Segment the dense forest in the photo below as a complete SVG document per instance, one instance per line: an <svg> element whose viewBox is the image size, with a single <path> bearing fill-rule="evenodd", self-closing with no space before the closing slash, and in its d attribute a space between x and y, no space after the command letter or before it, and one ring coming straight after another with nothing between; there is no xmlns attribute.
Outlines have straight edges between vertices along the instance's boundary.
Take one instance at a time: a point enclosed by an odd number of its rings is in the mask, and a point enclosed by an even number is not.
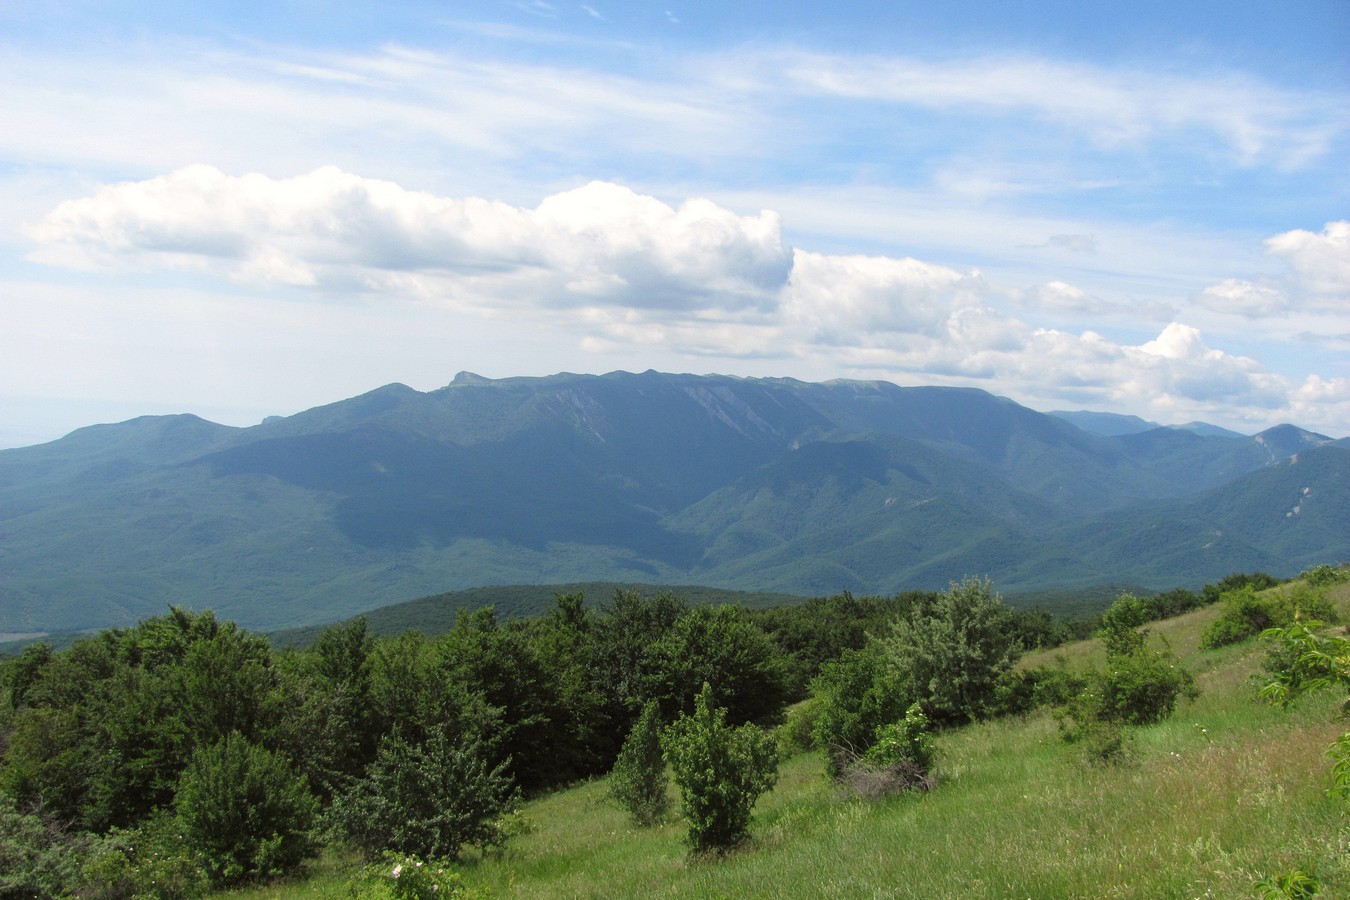
<svg viewBox="0 0 1350 900"><path fill-rule="evenodd" d="M175 608L130 628L108 630L59 651L32 644L0 667L0 894L11 896L182 896L287 873L328 845L376 859L388 852L447 862L510 841L518 802L616 769L616 792L639 819L653 789L663 796L667 760L679 785L693 849L714 853L743 839L754 797L772 784L776 753L765 729L776 726L776 744L823 748L829 774L865 792L928 786L932 731L1054 704L1065 736L1107 760L1125 728L1163 718L1194 687L1172 657L1143 645L1145 623L1223 600L1216 646L1308 614L1330 617L1314 586L1272 600L1257 592L1277 582L1259 573L1232 576L1197 593L1182 589L1143 598L1124 595L1101 617L1074 620L1006 606L987 582L968 578L946 590L862 598L847 594L753 611L730 605L693 605L670 593L619 592L595 610L578 593L560 594L547 616L499 622L491 608L461 613L454 627L433 639L413 630L394 637L373 637L360 618L326 629L306 648L283 649L212 614ZM1013 667L1020 654L1093 633L1106 640L1110 671L1089 676ZM716 785L682 773L682 760L699 773L728 766Z"/></svg>

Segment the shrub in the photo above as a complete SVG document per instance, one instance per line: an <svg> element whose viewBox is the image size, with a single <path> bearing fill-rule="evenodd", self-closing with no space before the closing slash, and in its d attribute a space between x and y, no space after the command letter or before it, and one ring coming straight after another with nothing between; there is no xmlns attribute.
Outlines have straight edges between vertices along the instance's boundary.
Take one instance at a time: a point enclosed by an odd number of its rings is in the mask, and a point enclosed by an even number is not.
<svg viewBox="0 0 1350 900"><path fill-rule="evenodd" d="M610 782L611 794L632 816L636 823L643 826L655 824L663 818L669 806L668 787L669 783L660 741L661 722L659 702L649 701L624 744L612 770Z"/></svg>
<svg viewBox="0 0 1350 900"><path fill-rule="evenodd" d="M864 756L864 761L873 766L884 767L899 764L909 765L926 775L932 767L936 752L933 738L929 730L929 723L919 704L915 703L907 710L903 720L878 729L876 740Z"/></svg>
<svg viewBox="0 0 1350 900"><path fill-rule="evenodd" d="M464 900L480 896L479 892L471 891L463 885L459 874L448 863L431 860L424 861L415 855L385 853L381 862L368 865L347 884L348 895L356 900L438 900L442 898L460 898Z"/></svg>
<svg viewBox="0 0 1350 900"><path fill-rule="evenodd" d="M773 739L757 726L747 725L735 728L726 725L726 710L714 707L711 688L706 682L695 700L694 714L682 717L665 730L662 742L682 798L682 810L688 821L688 838L694 853L722 852L738 845L746 839L753 806L759 797L773 786L777 779L777 754Z"/></svg>
<svg viewBox="0 0 1350 900"><path fill-rule="evenodd" d="M902 721L880 727L875 740L864 755L845 764L841 782L857 794L869 800L881 798L908 789L929 790L935 785L932 773L936 752L928 721L917 702L908 709Z"/></svg>
<svg viewBox="0 0 1350 900"><path fill-rule="evenodd" d="M1317 587L1325 587L1350 581L1350 570L1343 566L1333 566L1326 564L1320 564L1302 573L1299 577L1310 586Z"/></svg>
<svg viewBox="0 0 1350 900"><path fill-rule="evenodd" d="M1212 604L1217 602L1221 599L1223 594L1246 587L1250 587L1257 591L1267 590L1284 582L1263 572L1241 573L1234 572L1215 583L1206 584L1200 591L1204 604Z"/></svg>
<svg viewBox="0 0 1350 900"><path fill-rule="evenodd" d="M822 705L817 698L810 698L789 708L784 724L776 731L781 752L788 755L815 750L819 746L814 735Z"/></svg>
<svg viewBox="0 0 1350 900"><path fill-rule="evenodd" d="M1091 672L1078 681L1082 688L1076 692L1069 690L1075 676L1063 675L1061 703L1055 712L1062 738L1067 742L1081 744L1089 760L1102 763L1119 763L1129 758L1131 741L1125 727L1152 724L1163 720L1172 713L1179 698L1199 696L1193 677L1169 650L1153 650L1145 645L1146 634L1125 627L1103 635L1107 644L1107 661L1105 670Z"/></svg>
<svg viewBox="0 0 1350 900"><path fill-rule="evenodd" d="M954 583L928 606L914 609L908 618L898 621L883 643L907 704L918 700L935 724L941 726L964 723L990 714L995 709L995 690L1001 676L1011 668L1021 649L1011 613L987 580L970 578Z"/></svg>
<svg viewBox="0 0 1350 900"><path fill-rule="evenodd" d="M1336 610L1320 588L1298 585L1278 593L1259 593L1249 585L1223 595L1224 608L1219 617L1206 628L1201 640L1201 646L1210 649L1240 642L1260 634L1270 628L1285 627L1301 617L1334 622Z"/></svg>
<svg viewBox="0 0 1350 900"><path fill-rule="evenodd" d="M815 743L827 750L827 770L832 777L839 777L848 761L863 755L874 739L878 728L900 719L910 702L880 646L871 644L863 649L845 652L837 661L825 664L812 685L816 715L812 733Z"/></svg>
<svg viewBox="0 0 1350 900"><path fill-rule="evenodd" d="M1261 636L1274 644L1268 664L1273 679L1261 689L1261 696L1272 701L1287 704L1302 695L1338 685L1344 690L1350 687L1350 639L1343 636L1326 634L1323 622L1299 620L1283 628L1272 628ZM1327 750L1333 761L1333 785L1326 793L1344 800L1350 798L1350 732L1345 732ZM1342 707L1350 706L1348 699Z"/></svg>
<svg viewBox="0 0 1350 900"><path fill-rule="evenodd" d="M1193 699L1198 693L1193 676L1181 666L1171 651L1158 651L1139 647L1126 654L1108 656L1106 671L1101 674L1099 681L1100 710L1099 717L1127 725L1144 725L1158 722L1170 716L1178 699L1183 696Z"/></svg>
<svg viewBox="0 0 1350 900"><path fill-rule="evenodd" d="M1153 618L1153 611L1147 601L1131 594L1124 593L1102 614L1099 629L1104 634L1112 634L1127 630L1132 631L1141 627Z"/></svg>
<svg viewBox="0 0 1350 900"><path fill-rule="evenodd" d="M436 732L424 745L411 745L398 736L386 738L366 775L335 802L332 813L340 830L371 858L387 850L429 858L457 859L464 845L486 847L498 845L505 839L496 821L515 807L517 794L505 768L510 760L490 768L482 743L473 738L460 747L443 731Z"/></svg>
<svg viewBox="0 0 1350 900"><path fill-rule="evenodd" d="M317 805L302 776L293 770L285 758L232 732L220 742L197 750L180 779L175 806L182 821L185 846L202 854L213 882L227 884L251 878L269 877L290 871L316 849L311 834Z"/></svg>
<svg viewBox="0 0 1350 900"><path fill-rule="evenodd" d="M187 845L181 820L167 812L161 810L133 829L114 829L107 835L95 841L84 859L81 874L85 886L78 896L92 900L119 900L123 898L153 898L157 900L171 900L200 896L206 893L210 882L206 861Z"/></svg>
<svg viewBox="0 0 1350 900"><path fill-rule="evenodd" d="M29 897L51 897L65 895L78 880L77 863L79 853L83 849L79 838L68 834L61 828L36 813L20 811L9 797L0 793L0 896Z"/></svg>

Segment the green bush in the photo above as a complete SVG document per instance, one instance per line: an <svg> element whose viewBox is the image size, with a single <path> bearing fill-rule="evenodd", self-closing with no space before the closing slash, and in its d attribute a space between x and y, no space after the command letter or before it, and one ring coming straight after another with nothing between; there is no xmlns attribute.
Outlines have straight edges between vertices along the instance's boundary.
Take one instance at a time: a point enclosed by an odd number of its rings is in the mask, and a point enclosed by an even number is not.
<svg viewBox="0 0 1350 900"><path fill-rule="evenodd" d="M469 739L461 747L443 731L438 731L424 745L413 745L394 735L385 740L367 774L336 801L331 811L339 829L371 858L387 850L429 858L458 859L464 845L486 847L499 845L504 839L497 820L514 808L518 796L506 771L507 761L491 768L481 741Z"/></svg>
<svg viewBox="0 0 1350 900"><path fill-rule="evenodd" d="M1272 628L1261 636L1274 645L1267 666L1272 675L1271 681L1262 688L1261 697L1287 705L1301 695L1339 685L1342 690L1350 688L1350 639L1342 635L1327 633L1325 624L1315 620L1298 620L1283 628ZM1333 785L1326 793L1344 800L1350 799L1350 732L1345 732L1329 747L1328 754L1333 760Z"/></svg>
<svg viewBox="0 0 1350 900"><path fill-rule="evenodd" d="M84 848L82 838L68 834L57 825L34 813L20 811L9 796L0 793L0 897L48 897L63 896L78 883L78 859Z"/></svg>
<svg viewBox="0 0 1350 900"><path fill-rule="evenodd" d="M917 702L908 709L902 721L884 726L878 730L876 739L863 758L867 764L877 767L885 767L901 764L911 766L926 775L932 768L936 753L934 741L929 728L929 721Z"/></svg>
<svg viewBox="0 0 1350 900"><path fill-rule="evenodd" d="M659 823L669 807L668 787L669 783L660 740L661 724L660 707L658 701L649 701L624 744L613 768L610 779L611 794L632 816L637 824L647 826Z"/></svg>
<svg viewBox="0 0 1350 900"><path fill-rule="evenodd" d="M1201 646L1211 649L1243 641L1256 636L1268 629L1285 627L1300 618L1335 622L1336 610L1322 589L1304 584L1276 592L1258 592L1248 585L1223 595L1223 609L1218 618L1207 627L1201 638Z"/></svg>
<svg viewBox="0 0 1350 900"><path fill-rule="evenodd" d="M1124 593L1102 614L1099 627L1102 633L1111 634L1126 630L1135 630L1149 622L1153 618L1151 606L1147 601L1129 593Z"/></svg>
<svg viewBox="0 0 1350 900"><path fill-rule="evenodd" d="M694 853L722 852L738 845L746 839L753 806L761 795L770 789L777 781L777 755L774 739L757 726L749 725L734 728L726 724L726 710L714 706L711 687L706 682L696 698L693 715L682 717L665 730L662 743L682 798L682 810L688 821L688 838Z"/></svg>
<svg viewBox="0 0 1350 900"><path fill-rule="evenodd" d="M917 789L928 790L936 783L931 772L937 755L928 720L917 702L908 709L903 720L879 728L874 741L865 754L847 765L840 780L856 794L867 799L878 799L904 790Z"/></svg>
<svg viewBox="0 0 1350 900"><path fill-rule="evenodd" d="M879 728L902 717L906 707L912 702L903 691L881 645L874 643L859 650L845 652L837 661L825 664L812 684L816 715L812 734L816 745L825 748L828 773L837 778L847 763L866 752Z"/></svg>
<svg viewBox="0 0 1350 900"><path fill-rule="evenodd" d="M1169 650L1156 650L1146 647L1146 633L1121 627L1103 635L1107 648L1106 668L1080 678L1063 673L1061 701L1055 712L1062 738L1067 742L1080 744L1091 761L1118 764L1129 757L1130 737L1125 728L1156 723L1170 716L1180 698L1199 696L1193 677ZM1081 687L1076 691L1068 690L1075 682Z"/></svg>
<svg viewBox="0 0 1350 900"><path fill-rule="evenodd" d="M1193 698L1199 695L1192 676L1170 651L1156 651L1140 646L1127 654L1108 656L1106 670L1100 675L1099 690L1102 708L1098 717L1128 725L1145 725L1161 721L1171 715L1179 697Z"/></svg>
<svg viewBox="0 0 1350 900"><path fill-rule="evenodd" d="M821 746L817 743L815 732L822 705L818 699L813 697L799 703L789 709L784 722L776 732L780 749L783 754L790 755L814 750Z"/></svg>
<svg viewBox="0 0 1350 900"><path fill-rule="evenodd" d="M179 781L175 806L182 821L185 846L204 857L212 882L225 885L252 878L271 877L291 870L316 849L311 833L317 805L303 777L293 770L286 758L251 742L235 732L215 744L197 749Z"/></svg>
<svg viewBox="0 0 1350 900"><path fill-rule="evenodd" d="M969 578L956 582L927 605L915 608L907 618L899 620L882 643L903 697L902 707L917 700L937 726L961 724L992 714L996 707L996 688L1001 677L1011 668L1021 649L1012 614L987 580Z"/></svg>
<svg viewBox="0 0 1350 900"><path fill-rule="evenodd" d="M196 897L205 894L209 886L208 868L205 860L188 846L181 820L166 811L159 811L133 829L115 829L95 841L83 858L81 876L84 886L78 896L92 900L121 900L125 898L153 898L159 900Z"/></svg>
<svg viewBox="0 0 1350 900"><path fill-rule="evenodd" d="M355 900L441 900L445 898L459 898L463 900L483 896L480 892L470 890L463 885L460 875L448 863L431 860L424 861L415 855L385 853L383 861L368 865L347 884L348 895Z"/></svg>
<svg viewBox="0 0 1350 900"><path fill-rule="evenodd" d="M1299 577L1310 586L1317 587L1325 587L1350 581L1350 570L1343 566L1334 566L1326 564L1321 564L1302 573Z"/></svg>

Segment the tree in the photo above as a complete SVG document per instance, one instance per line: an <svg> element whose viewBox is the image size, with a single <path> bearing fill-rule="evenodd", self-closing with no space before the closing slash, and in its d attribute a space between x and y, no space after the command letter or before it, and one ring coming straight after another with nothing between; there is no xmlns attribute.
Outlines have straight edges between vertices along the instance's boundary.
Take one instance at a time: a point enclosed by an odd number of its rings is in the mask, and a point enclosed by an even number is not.
<svg viewBox="0 0 1350 900"><path fill-rule="evenodd" d="M368 773L335 803L334 815L347 836L371 858L389 850L429 858L457 859L464 845L491 846L503 840L495 821L515 806L516 794L504 762L490 767L484 746L475 736L455 741L442 729L421 745L410 744L397 735L385 739Z"/></svg>
<svg viewBox="0 0 1350 900"><path fill-rule="evenodd" d="M777 781L777 754L774 739L756 725L728 726L726 710L715 706L711 686L705 683L696 698L693 714L681 717L663 733L662 745L681 795L683 813L688 821L688 838L694 853L724 852L746 840L753 806L760 796L771 788Z"/></svg>
<svg viewBox="0 0 1350 900"><path fill-rule="evenodd" d="M998 595L993 593L988 579L966 578L938 596L931 605L915 608L909 616L898 621L883 642L903 694L920 704L935 726L959 724L984 716L995 707L995 691L1001 676L1013 666L1020 648L1010 612Z"/></svg>
<svg viewBox="0 0 1350 900"><path fill-rule="evenodd" d="M183 824L187 845L203 854L213 881L222 884L281 874L292 869L316 849L311 834L317 805L304 780L281 754L274 753L234 732L215 744L197 749L183 774L176 796L176 809Z"/></svg>
<svg viewBox="0 0 1350 900"><path fill-rule="evenodd" d="M716 705L726 708L729 720L737 724L752 722L771 724L779 718L788 691L783 662L772 640L750 621L742 608L729 605L695 607L682 615L652 649L643 697L657 700L668 720L691 710L693 698L703 684L711 687Z"/></svg>
<svg viewBox="0 0 1350 900"><path fill-rule="evenodd" d="M638 825L649 826L661 820L669 806L668 789L669 781L660 742L661 720L659 705L654 701L649 701L623 746L615 763L610 779L611 794L632 816Z"/></svg>

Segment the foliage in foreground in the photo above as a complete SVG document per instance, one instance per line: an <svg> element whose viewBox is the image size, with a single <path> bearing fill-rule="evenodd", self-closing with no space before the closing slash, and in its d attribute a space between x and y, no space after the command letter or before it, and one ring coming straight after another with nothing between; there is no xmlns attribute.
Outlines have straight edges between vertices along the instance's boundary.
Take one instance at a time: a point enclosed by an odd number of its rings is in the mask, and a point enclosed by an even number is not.
<svg viewBox="0 0 1350 900"><path fill-rule="evenodd" d="M715 706L711 687L706 683L696 697L693 714L682 717L667 728L662 737L663 748L681 795L683 813L688 822L688 840L695 854L727 851L747 839L751 814L756 801L776 783L778 761L775 740L753 723L734 728L726 724L727 710Z"/></svg>
<svg viewBox="0 0 1350 900"><path fill-rule="evenodd" d="M1283 628L1271 628L1262 637L1273 644L1269 659L1273 677L1261 691L1263 697L1286 706L1299 696L1339 685L1342 690L1350 690L1350 637L1328 634L1324 623L1313 620L1295 622ZM1327 753L1333 760L1333 783L1327 793L1345 800L1350 800L1350 730L1332 743ZM1350 698L1342 704L1343 712L1350 711Z"/></svg>

